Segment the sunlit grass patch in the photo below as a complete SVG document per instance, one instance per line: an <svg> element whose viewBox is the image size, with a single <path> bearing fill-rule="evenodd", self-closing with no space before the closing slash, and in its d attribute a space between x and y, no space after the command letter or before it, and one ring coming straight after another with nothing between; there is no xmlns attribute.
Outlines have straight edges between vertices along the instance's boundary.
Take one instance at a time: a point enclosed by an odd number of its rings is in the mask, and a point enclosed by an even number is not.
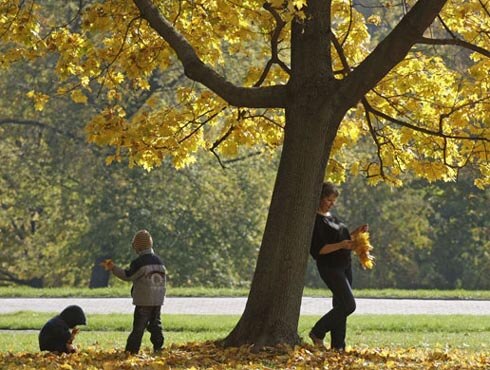
<svg viewBox="0 0 490 370"><path fill-rule="evenodd" d="M459 349L471 352L489 350L490 336L490 316L456 315L447 316L437 315L354 315L348 319L347 342L353 348L360 349L377 347L386 348L453 349ZM162 318L167 345L223 339L230 332L239 319L238 315L163 315ZM132 324L132 314L113 314L109 315L95 314L88 316L88 325L80 327L81 331L76 340L76 344L83 349L93 346L102 350L123 349ZM0 352L12 351L17 352L38 352L37 337L40 327L55 314L31 312L20 312L18 313L0 315ZM299 334L309 344L308 333L319 316L301 316L299 324ZM143 337L143 345L151 347L148 333ZM329 344L328 336L325 343Z"/></svg>

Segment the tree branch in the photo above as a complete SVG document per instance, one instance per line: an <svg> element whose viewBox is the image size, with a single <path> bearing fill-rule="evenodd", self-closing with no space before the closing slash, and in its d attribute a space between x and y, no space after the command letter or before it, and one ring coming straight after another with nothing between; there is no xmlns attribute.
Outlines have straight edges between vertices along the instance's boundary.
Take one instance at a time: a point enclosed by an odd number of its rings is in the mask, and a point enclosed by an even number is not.
<svg viewBox="0 0 490 370"><path fill-rule="evenodd" d="M415 5L403 18L384 40L380 42L373 52L341 82L340 93L343 98L348 100L351 106L354 105L401 61L404 59L412 47L422 36L426 29L430 26L448 0L419 0Z"/></svg>
<svg viewBox="0 0 490 370"><path fill-rule="evenodd" d="M380 143L375 130L372 124L369 114L370 110L369 108L369 104L365 98L362 98L362 103L365 109L365 114L369 129L370 133L377 148L377 155L380 165L380 176L384 179L385 179L384 168L383 160L381 150L382 144Z"/></svg>
<svg viewBox="0 0 490 370"><path fill-rule="evenodd" d="M439 130L436 131L421 127L415 125L395 118L388 115L378 110L373 107L368 103L367 99L363 99L363 104L366 110L388 121L400 126L412 129L412 130L426 134L432 136L448 139L479 141L490 142L490 138L477 136L465 136L446 134L443 131L442 123L439 126ZM440 124L443 119L448 117L451 114L446 114L440 116Z"/></svg>
<svg viewBox="0 0 490 370"><path fill-rule="evenodd" d="M255 87L249 88L239 87L228 81L200 59L193 48L183 35L178 32L166 18L162 16L157 7L153 4L151 0L132 0L140 11L143 18L145 18L153 29L165 40L176 53L178 58L183 65L186 76L195 81L199 82L214 92L230 104L239 107L270 108L277 107L285 107L286 95L287 89L285 85L281 85L268 87Z"/></svg>
<svg viewBox="0 0 490 370"><path fill-rule="evenodd" d="M217 147L228 138L231 133L235 130L235 126L231 125L223 136L213 143L212 147L210 148L209 149L217 159L220 165L224 170L226 167L221 159L219 155L216 151Z"/></svg>
<svg viewBox="0 0 490 370"><path fill-rule="evenodd" d="M490 17L490 12L488 8L487 10L486 4L483 3L482 0L478 0L480 4L489 17Z"/></svg>
<svg viewBox="0 0 490 370"><path fill-rule="evenodd" d="M424 37L420 37L417 41L418 44L439 45L454 45L463 47L471 50L490 58L490 51L478 46L457 38L451 39L435 39Z"/></svg>
<svg viewBox="0 0 490 370"><path fill-rule="evenodd" d="M275 27L271 37L271 59L267 62L266 66L259 79L254 85L254 87L260 86L265 80L271 68L274 63L278 64L286 73L290 74L291 72L289 67L285 63L281 61L278 55L278 50L279 38L280 34L286 23L280 16L276 10L272 7L270 3L266 2L262 7L271 13L276 22L276 27Z"/></svg>
<svg viewBox="0 0 490 370"><path fill-rule="evenodd" d="M183 138L178 141L179 144L181 144L192 136L210 121L212 120L225 110L225 108L223 108L218 111L212 114L197 125L197 127L195 128L188 134ZM196 123L196 121L194 120L190 122ZM210 112L206 112L206 114L208 113Z"/></svg>
<svg viewBox="0 0 490 370"><path fill-rule="evenodd" d="M345 55L342 44L339 41L334 32L331 33L332 38L332 42L335 48L343 67L342 71L337 72L345 75L349 73L351 70L351 68Z"/></svg>

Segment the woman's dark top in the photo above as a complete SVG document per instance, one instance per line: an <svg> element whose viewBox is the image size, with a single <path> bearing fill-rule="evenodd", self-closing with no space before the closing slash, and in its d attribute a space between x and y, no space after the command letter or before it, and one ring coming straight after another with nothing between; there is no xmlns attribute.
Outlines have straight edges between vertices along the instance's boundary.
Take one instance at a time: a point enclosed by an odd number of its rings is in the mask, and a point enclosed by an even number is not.
<svg viewBox="0 0 490 370"><path fill-rule="evenodd" d="M311 256L316 260L318 268L325 267L336 267L341 268L348 267L351 262L351 251L346 249L340 249L330 253L320 255L319 253L322 247L326 244L332 244L340 242L343 240L350 240L350 234L347 226L335 217L330 215L326 216L318 214L316 216L312 239L310 249Z"/></svg>

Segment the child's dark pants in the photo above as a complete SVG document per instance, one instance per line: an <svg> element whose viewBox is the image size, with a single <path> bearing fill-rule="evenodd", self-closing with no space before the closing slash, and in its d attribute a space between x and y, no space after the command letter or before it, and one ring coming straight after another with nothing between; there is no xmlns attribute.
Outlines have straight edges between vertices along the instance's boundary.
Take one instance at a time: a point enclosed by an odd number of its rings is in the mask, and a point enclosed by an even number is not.
<svg viewBox="0 0 490 370"><path fill-rule="evenodd" d="M159 351L163 346L164 341L163 332L160 315L161 310L161 306L135 306L133 324L133 328L127 340L126 348L125 350L132 353L138 353L140 348L142 339L145 329L146 329L151 333L150 338L154 351Z"/></svg>

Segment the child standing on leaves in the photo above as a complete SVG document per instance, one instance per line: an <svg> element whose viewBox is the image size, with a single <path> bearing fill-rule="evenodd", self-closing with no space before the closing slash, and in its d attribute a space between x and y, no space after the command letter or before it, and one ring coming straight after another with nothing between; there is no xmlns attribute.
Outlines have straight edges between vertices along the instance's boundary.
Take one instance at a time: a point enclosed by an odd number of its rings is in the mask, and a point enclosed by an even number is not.
<svg viewBox="0 0 490 370"><path fill-rule="evenodd" d="M166 270L162 261L153 251L153 241L150 233L146 230L140 230L134 236L132 242L132 246L138 255L138 257L132 261L128 269L125 270L114 264L111 260L107 260L104 264L106 269L111 271L114 275L123 280L133 282L131 293L135 307L133 323L133 328L127 340L125 351L135 354L139 352L144 332L146 328L151 334L150 338L155 352L161 351L164 341L163 331L161 321L161 306L163 305L166 288Z"/></svg>

